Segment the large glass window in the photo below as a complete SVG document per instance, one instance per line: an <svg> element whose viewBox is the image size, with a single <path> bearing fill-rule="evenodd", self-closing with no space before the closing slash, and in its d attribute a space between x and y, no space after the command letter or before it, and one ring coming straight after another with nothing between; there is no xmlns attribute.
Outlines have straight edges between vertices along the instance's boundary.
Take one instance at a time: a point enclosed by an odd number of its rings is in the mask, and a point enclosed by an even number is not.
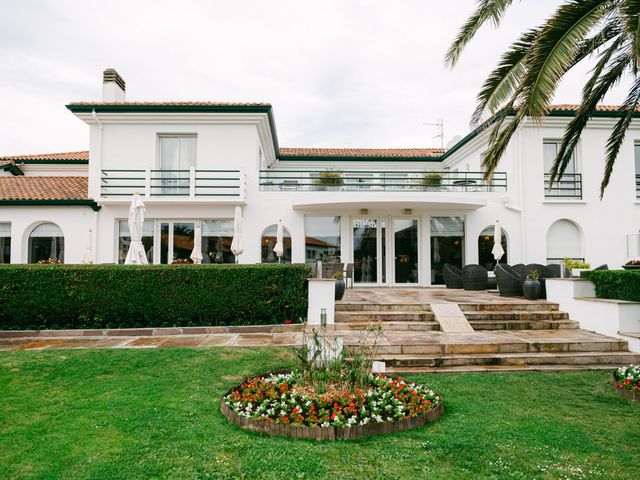
<svg viewBox="0 0 640 480"><path fill-rule="evenodd" d="M494 226L491 226L484 229L480 234L478 241L478 255L479 257L478 264L484 267L488 270L493 270L497 262L496 261L492 252L494 245ZM500 260L500 263L508 264L507 250L507 239L505 230L501 228L501 243L504 253Z"/></svg>
<svg viewBox="0 0 640 480"><path fill-rule="evenodd" d="M172 260L181 259L189 260L194 247L194 236L195 224L192 222L173 222L173 256Z"/></svg>
<svg viewBox="0 0 640 480"><path fill-rule="evenodd" d="M395 258L395 283L418 283L418 223L417 219L400 218L394 218L393 223Z"/></svg>
<svg viewBox="0 0 640 480"><path fill-rule="evenodd" d="M560 148L561 142L556 140L544 140L543 145L544 172L545 174L545 197L581 198L582 192L581 177L577 171L576 162L575 150L562 176L555 181L553 185L549 184L551 170L557 155Z"/></svg>
<svg viewBox="0 0 640 480"><path fill-rule="evenodd" d="M57 225L52 223L44 223L34 228L29 237L28 244L28 259L29 263L37 263L42 260L47 260L51 259L60 262L64 262L64 238L63 233Z"/></svg>
<svg viewBox="0 0 640 480"><path fill-rule="evenodd" d="M233 238L233 219L224 220L208 220L202 221L202 243L203 263L235 263L235 257L231 250L231 245Z"/></svg>
<svg viewBox="0 0 640 480"><path fill-rule="evenodd" d="M0 223L0 263L10 263L11 251L11 223Z"/></svg>
<svg viewBox="0 0 640 480"><path fill-rule="evenodd" d="M190 184L189 179L189 169L196 166L196 155L197 139L196 135L161 135L159 138L159 153L160 183L159 188L153 188L152 194L179 196L188 196ZM156 183L152 182L152 186L159 187Z"/></svg>
<svg viewBox="0 0 640 480"><path fill-rule="evenodd" d="M455 217L433 217L430 219L431 279L431 284L444 284L442 273L442 269L445 263L446 263L462 268L464 260L463 254L464 250L464 217L453 216Z"/></svg>
<svg viewBox="0 0 640 480"><path fill-rule="evenodd" d="M124 264L131 241L130 232L127 220L120 220L119 223L118 250L118 263ZM153 263L154 231L154 220L145 220L143 224L143 232L142 241L146 254L148 262Z"/></svg>
<svg viewBox="0 0 640 480"><path fill-rule="evenodd" d="M320 259L325 263L340 263L341 223L341 216L305 216L304 220L305 232L305 261L311 263Z"/></svg>
<svg viewBox="0 0 640 480"><path fill-rule="evenodd" d="M262 263L278 263L278 258L273 250L276 244L277 225L271 225L264 230L261 239L261 259ZM291 263L292 254L291 239L288 229L284 228L284 236L283 240L284 246L284 254L281 261L283 263Z"/></svg>

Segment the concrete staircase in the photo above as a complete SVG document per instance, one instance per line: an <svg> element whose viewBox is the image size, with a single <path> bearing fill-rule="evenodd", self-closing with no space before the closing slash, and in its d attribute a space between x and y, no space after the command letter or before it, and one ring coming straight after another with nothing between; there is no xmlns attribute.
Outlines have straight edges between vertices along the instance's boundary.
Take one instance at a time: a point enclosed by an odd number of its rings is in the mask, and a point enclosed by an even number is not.
<svg viewBox="0 0 640 480"><path fill-rule="evenodd" d="M373 323L382 325L382 335L377 359L386 363L388 372L402 374L436 372L551 370L612 369L623 364L640 362L640 354L628 352L628 342L579 329L578 322L570 319L567 313L559 310L558 304L547 302L521 302L495 303L460 303L460 308L473 328L473 333L443 333L429 304L411 302L401 303L341 302L336 303L335 326L337 333L343 336L346 345L357 346L362 331Z"/></svg>

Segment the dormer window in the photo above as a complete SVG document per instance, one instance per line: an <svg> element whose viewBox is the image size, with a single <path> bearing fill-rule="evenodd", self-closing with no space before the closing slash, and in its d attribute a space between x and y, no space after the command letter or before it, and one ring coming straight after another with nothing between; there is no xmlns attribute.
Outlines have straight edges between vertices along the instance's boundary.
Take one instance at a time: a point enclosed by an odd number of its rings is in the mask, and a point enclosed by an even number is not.
<svg viewBox="0 0 640 480"><path fill-rule="evenodd" d="M197 135L159 135L159 148L160 192L162 195L181 196L189 196L189 174L190 168L196 166ZM156 194L155 190L152 194Z"/></svg>

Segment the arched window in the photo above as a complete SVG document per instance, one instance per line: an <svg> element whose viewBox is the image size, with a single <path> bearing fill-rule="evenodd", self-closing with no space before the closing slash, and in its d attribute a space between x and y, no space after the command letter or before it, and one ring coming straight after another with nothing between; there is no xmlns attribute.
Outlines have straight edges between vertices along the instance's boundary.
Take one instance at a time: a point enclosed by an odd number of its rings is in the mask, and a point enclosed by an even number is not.
<svg viewBox="0 0 640 480"><path fill-rule="evenodd" d="M548 231L546 241L547 263L555 263L565 258L578 259L584 261L584 257L582 249L582 234L580 229L577 224L569 220L563 219L555 222L551 225Z"/></svg>
<svg viewBox="0 0 640 480"><path fill-rule="evenodd" d="M44 223L35 227L29 235L28 244L28 263L36 263L42 260L54 259L60 262L64 262L64 238L62 230L55 223Z"/></svg>
<svg viewBox="0 0 640 480"><path fill-rule="evenodd" d="M261 237L261 259L262 263L278 263L278 258L273 250L276 244L277 225L271 225L264 230ZM283 241L284 245L284 254L281 261L283 263L291 263L292 254L291 245L291 237L289 231L284 227L284 237Z"/></svg>
<svg viewBox="0 0 640 480"><path fill-rule="evenodd" d="M492 271L497 263L492 252L494 245L494 226L489 226L481 232L478 238L478 264ZM501 244L505 254L500 258L499 262L506 264L508 263L507 250L508 242L506 232L505 230L501 228Z"/></svg>

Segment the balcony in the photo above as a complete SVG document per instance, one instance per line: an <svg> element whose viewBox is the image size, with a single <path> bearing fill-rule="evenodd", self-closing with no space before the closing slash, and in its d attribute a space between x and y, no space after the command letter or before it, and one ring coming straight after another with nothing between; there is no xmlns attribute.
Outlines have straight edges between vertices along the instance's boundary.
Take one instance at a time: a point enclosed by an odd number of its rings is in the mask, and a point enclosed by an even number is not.
<svg viewBox="0 0 640 480"><path fill-rule="evenodd" d="M569 199L578 200L582 199L582 179L581 174L575 173L564 173L561 178L557 180L550 187L549 183L550 179L550 174L545 174L544 180L545 198L550 199Z"/></svg>
<svg viewBox="0 0 640 480"><path fill-rule="evenodd" d="M436 172L414 171L367 171L357 170L345 171L311 170L281 170L261 170L259 179L260 189L264 191L296 191L300 192L339 191L364 192L368 191L395 192L505 192L507 188L507 172L495 172L489 182L483 181L483 172L460 172L442 171Z"/></svg>
<svg viewBox="0 0 640 480"><path fill-rule="evenodd" d="M245 196L245 179L242 170L199 170L192 168L188 170L138 169L113 169L101 170L100 196L107 199L111 198L116 199L129 197L136 192L148 199L194 200L193 199L216 201L243 201Z"/></svg>
<svg viewBox="0 0 640 480"><path fill-rule="evenodd" d="M639 199L640 199L640 174L636 174L635 178L636 190L636 198Z"/></svg>

